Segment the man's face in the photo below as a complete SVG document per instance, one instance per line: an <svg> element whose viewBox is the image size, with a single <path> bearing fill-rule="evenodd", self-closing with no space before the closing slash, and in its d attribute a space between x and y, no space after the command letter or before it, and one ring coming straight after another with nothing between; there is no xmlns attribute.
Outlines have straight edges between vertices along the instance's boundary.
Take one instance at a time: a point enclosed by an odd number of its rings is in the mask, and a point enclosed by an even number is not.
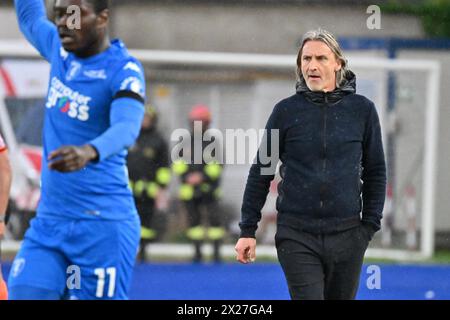
<svg viewBox="0 0 450 320"><path fill-rule="evenodd" d="M341 63L336 59L335 55L327 45L321 41L310 40L306 42L303 47L301 59L301 71L308 87L312 91L322 91L326 92L335 90L336 85L336 73L341 67Z"/></svg>
<svg viewBox="0 0 450 320"><path fill-rule="evenodd" d="M104 34L106 27L107 19L107 15L101 14L97 15L91 3L86 0L56 0L54 5L55 23L58 29L62 45L66 51L74 53L81 56L88 56ZM80 10L67 12L70 6L77 6ZM79 24L75 27L76 23L75 19L79 19ZM75 15L79 12L80 16Z"/></svg>

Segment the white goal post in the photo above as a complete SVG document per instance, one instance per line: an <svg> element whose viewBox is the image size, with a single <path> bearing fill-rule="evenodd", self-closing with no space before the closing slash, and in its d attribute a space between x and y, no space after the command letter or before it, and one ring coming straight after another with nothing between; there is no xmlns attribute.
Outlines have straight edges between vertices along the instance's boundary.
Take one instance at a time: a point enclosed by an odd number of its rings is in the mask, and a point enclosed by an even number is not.
<svg viewBox="0 0 450 320"><path fill-rule="evenodd" d="M358 69L384 71L413 71L424 72L427 76L422 78L426 85L425 96L424 142L422 170L423 174L421 199L421 233L419 249L414 251L401 249L377 248L369 248L366 255L368 257L393 259L398 260L418 260L430 258L434 252L434 233L435 195L437 168L437 148L439 109L440 64L436 61L427 60L397 59L391 59L375 57L354 57L349 55L349 69ZM210 68L218 69L225 68L251 69L268 70L294 73L296 60L295 56L289 55L248 54L232 53L193 52L146 50L130 50L132 54L146 66L163 68L167 66L178 68L204 68L205 72ZM0 60L6 57L17 59L38 58L36 51L27 45L0 41Z"/></svg>

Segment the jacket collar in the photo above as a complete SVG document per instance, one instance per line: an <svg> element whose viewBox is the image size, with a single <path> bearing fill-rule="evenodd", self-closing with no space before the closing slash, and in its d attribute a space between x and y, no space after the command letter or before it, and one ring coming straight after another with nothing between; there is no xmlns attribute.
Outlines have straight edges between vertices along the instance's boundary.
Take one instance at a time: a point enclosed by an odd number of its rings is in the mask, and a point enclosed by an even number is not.
<svg viewBox="0 0 450 320"><path fill-rule="evenodd" d="M296 83L296 92L303 95L308 100L316 104L322 104L326 103L330 104L334 104L338 102L347 95L356 93L356 76L352 71L348 70L344 80L340 87L332 91L327 93L320 91L312 91L308 88L304 79Z"/></svg>

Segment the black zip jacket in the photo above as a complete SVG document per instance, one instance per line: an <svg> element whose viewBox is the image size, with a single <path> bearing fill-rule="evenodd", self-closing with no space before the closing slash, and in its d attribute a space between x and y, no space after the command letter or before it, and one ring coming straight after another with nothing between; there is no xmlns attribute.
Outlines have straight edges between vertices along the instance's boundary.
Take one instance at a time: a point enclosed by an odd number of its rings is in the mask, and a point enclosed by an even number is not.
<svg viewBox="0 0 450 320"><path fill-rule="evenodd" d="M331 92L312 92L303 84L298 84L296 94L281 101L275 106L266 126L270 155L271 129L279 129L279 159L282 163L280 173L282 180L278 186L277 210L278 214L278 224L302 227L309 232L333 232L352 227L361 222L370 228L373 233L379 230L385 198L386 182L386 168L379 119L373 102L363 96L355 94L356 82L355 75L349 71L343 85ZM240 221L241 237L254 237L271 181L275 174L261 174L261 170L270 166L263 164L258 155L256 162L251 166L244 194Z"/></svg>

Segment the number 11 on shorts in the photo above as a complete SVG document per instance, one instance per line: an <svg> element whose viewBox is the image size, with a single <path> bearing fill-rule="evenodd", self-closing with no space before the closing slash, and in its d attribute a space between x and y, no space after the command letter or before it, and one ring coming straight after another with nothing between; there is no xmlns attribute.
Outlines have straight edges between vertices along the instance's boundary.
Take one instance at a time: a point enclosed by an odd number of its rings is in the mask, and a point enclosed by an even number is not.
<svg viewBox="0 0 450 320"><path fill-rule="evenodd" d="M104 292L106 273L109 277L109 283L107 296L111 299L114 295L116 278L116 269L115 267L112 267L108 268L98 268L94 270L94 272L97 276L98 277L96 293L96 297L101 299L104 295Z"/></svg>

